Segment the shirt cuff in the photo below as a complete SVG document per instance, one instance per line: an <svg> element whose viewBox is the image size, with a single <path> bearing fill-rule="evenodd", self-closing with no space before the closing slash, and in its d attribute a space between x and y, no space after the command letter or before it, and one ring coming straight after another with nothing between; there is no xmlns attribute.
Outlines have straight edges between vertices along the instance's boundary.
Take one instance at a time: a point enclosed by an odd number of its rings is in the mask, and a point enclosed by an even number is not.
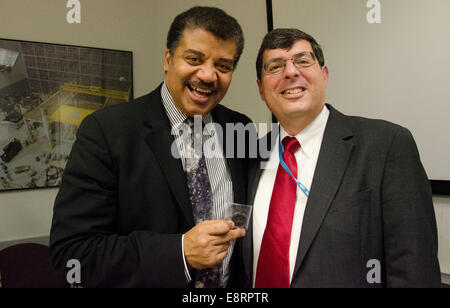
<svg viewBox="0 0 450 308"><path fill-rule="evenodd" d="M182 244L181 242L182 250L182 255L185 269L186 283L187 284L189 284L192 280L186 260L184 253L184 233L182 236Z"/></svg>

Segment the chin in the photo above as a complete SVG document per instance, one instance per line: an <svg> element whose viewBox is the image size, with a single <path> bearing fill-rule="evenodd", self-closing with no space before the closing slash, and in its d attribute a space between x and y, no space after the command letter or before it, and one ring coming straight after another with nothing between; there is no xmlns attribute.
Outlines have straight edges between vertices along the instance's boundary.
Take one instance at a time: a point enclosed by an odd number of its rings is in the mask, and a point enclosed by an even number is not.
<svg viewBox="0 0 450 308"><path fill-rule="evenodd" d="M190 116L207 114L209 112L214 108L209 104L205 105L196 104L194 103L190 103L190 104L186 106L185 111L186 114Z"/></svg>
<svg viewBox="0 0 450 308"><path fill-rule="evenodd" d="M307 112L312 109L310 105L308 103L302 102L289 102L285 104L282 109L282 112L288 115L291 113Z"/></svg>

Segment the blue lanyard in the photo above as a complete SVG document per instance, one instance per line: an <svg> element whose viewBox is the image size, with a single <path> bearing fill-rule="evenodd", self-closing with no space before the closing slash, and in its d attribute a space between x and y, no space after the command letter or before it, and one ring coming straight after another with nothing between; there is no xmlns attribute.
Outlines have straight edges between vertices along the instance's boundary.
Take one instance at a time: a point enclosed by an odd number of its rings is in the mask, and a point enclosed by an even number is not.
<svg viewBox="0 0 450 308"><path fill-rule="evenodd" d="M283 157L283 153L281 141L281 131L279 134L279 157L280 163L284 170L293 178L297 185L307 198L309 197L309 190L299 181L295 178L284 161Z"/></svg>

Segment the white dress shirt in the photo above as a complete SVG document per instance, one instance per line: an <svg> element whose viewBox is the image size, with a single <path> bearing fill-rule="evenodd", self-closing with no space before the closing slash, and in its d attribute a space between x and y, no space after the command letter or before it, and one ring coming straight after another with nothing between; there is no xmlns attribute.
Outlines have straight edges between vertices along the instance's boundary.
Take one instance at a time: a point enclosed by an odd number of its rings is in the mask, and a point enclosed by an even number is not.
<svg viewBox="0 0 450 308"><path fill-rule="evenodd" d="M233 189L231 176L226 164L226 160L222 152L221 144L218 136L215 132L213 125L206 125L214 122L210 112L202 116L202 120L205 125L203 133L208 133L207 139L212 138L209 143L211 146L204 146L203 148L208 175L210 181L212 197L212 219L223 219L226 209L233 200ZM165 82L164 82L161 88L161 94L163 105L170 122L172 128L172 132L175 136L175 143L184 169L186 172L186 150L187 146L176 128L182 123L184 123L188 116L178 109L175 104ZM223 282L225 286L229 277L228 266L233 252L235 240L232 242L228 250L228 256L222 261L223 273ZM184 260L186 280L188 284L192 280L189 271L184 254L184 233L181 240L182 248L181 255ZM210 149L214 147L214 152Z"/></svg>
<svg viewBox="0 0 450 308"><path fill-rule="evenodd" d="M267 221L271 197L279 163L278 140L272 151L267 165L262 173L257 190L254 202L253 227L253 287L254 285L259 255L262 241ZM300 142L300 149L294 153L297 162L298 172L297 178L309 191L311 186L326 125L329 115L328 109L324 106L320 114L304 129L294 137ZM289 253L290 281L292 281L292 276L295 265L301 232L302 224L307 198L303 192L297 186L296 200ZM281 140L288 135L284 129L280 127Z"/></svg>

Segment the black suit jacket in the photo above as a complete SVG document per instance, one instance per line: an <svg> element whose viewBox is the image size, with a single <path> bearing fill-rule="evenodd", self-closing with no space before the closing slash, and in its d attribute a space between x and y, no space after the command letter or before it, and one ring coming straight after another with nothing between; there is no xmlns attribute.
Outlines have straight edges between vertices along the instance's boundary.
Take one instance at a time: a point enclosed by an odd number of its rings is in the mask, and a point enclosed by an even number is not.
<svg viewBox="0 0 450 308"><path fill-rule="evenodd" d="M55 203L50 239L53 265L60 271L67 271L66 264L69 259L78 259L81 263L81 285L88 287L186 287L181 242L182 234L194 226L185 173L180 159L175 159L171 154L171 146L175 138L171 134L171 126L161 101L160 86L155 91L132 102L115 106L96 112L85 118L78 131ZM245 203L247 176L242 170L247 170L247 159L226 159L233 184L234 202ZM226 123L250 122L249 118L219 105L212 112L214 121L224 127ZM234 249L237 256L240 249Z"/></svg>
<svg viewBox="0 0 450 308"><path fill-rule="evenodd" d="M440 287L440 271L437 256L437 232L430 185L420 160L416 145L411 134L407 129L385 121L346 116L327 104L330 111L304 215L299 245L291 287ZM250 287L253 276L252 265L253 258L252 225L243 243L246 278L246 286ZM250 171L249 202L253 202L261 174L260 159L251 163ZM374 279L376 267L380 270L381 283L368 283L367 275ZM374 266L371 260L379 260L380 266Z"/></svg>

